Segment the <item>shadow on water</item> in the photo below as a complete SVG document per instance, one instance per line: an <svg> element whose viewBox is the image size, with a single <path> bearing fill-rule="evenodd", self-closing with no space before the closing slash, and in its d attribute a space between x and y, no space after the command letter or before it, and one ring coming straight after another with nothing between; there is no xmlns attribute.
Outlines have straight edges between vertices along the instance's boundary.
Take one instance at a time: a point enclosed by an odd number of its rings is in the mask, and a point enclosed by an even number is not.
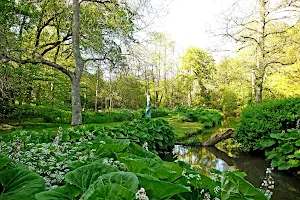
<svg viewBox="0 0 300 200"><path fill-rule="evenodd" d="M163 158L164 160L173 161L175 156L177 156L177 159L188 163L192 165L200 171L200 172L209 176L209 169L214 168L223 171L229 170L230 171L241 171L247 173L246 180L253 184L255 187L259 188L262 182L265 177L266 168L270 166L269 162L265 160L263 156L252 153L240 153L235 155L235 157L230 157L226 152L222 151L215 147L189 147L180 145L176 145L171 153L166 154ZM275 181L275 187L273 191L274 193L271 200L300 200L300 179L287 172L275 170L271 173ZM206 131L204 135L200 136L196 136L202 141L209 138L213 135L222 132L224 129L232 127L230 124L221 124L223 125ZM221 148L226 150L226 147Z"/></svg>

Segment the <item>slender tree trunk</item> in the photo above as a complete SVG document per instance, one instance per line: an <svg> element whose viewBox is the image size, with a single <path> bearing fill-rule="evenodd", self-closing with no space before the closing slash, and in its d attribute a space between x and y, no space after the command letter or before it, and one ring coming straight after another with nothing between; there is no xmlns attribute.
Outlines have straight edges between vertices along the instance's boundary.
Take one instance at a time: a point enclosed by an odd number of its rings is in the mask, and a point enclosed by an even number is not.
<svg viewBox="0 0 300 200"><path fill-rule="evenodd" d="M253 101L256 97L255 82L255 69L252 69L252 99Z"/></svg>
<svg viewBox="0 0 300 200"><path fill-rule="evenodd" d="M98 97L98 91L99 77L99 69L97 69L96 74L96 83L95 98L95 112L97 112L98 108L98 101L97 103Z"/></svg>
<svg viewBox="0 0 300 200"><path fill-rule="evenodd" d="M72 96L72 126L74 126L82 124L82 110L80 98L80 79L76 78L72 78L71 94Z"/></svg>
<svg viewBox="0 0 300 200"><path fill-rule="evenodd" d="M80 28L80 17L79 13L80 9L79 1L77 0L73 0L73 22L72 33L73 51L76 67L75 65L75 70L71 77L72 85L72 126L76 126L82 124L82 110L80 98L80 82L83 71L84 66L84 62L81 56L80 49L80 42L79 38Z"/></svg>
<svg viewBox="0 0 300 200"><path fill-rule="evenodd" d="M257 72L255 75L255 84L256 90L255 99L256 103L261 103L262 101L263 83L266 67L265 54L266 56L265 45L265 35L266 25L267 5L269 1L270 0L259 0L260 11L259 16L258 30L257 39L258 43L257 50Z"/></svg>
<svg viewBox="0 0 300 200"><path fill-rule="evenodd" d="M256 88L257 88L256 93L256 103L262 103L262 94L263 88L262 87L262 83L260 84L258 84Z"/></svg>

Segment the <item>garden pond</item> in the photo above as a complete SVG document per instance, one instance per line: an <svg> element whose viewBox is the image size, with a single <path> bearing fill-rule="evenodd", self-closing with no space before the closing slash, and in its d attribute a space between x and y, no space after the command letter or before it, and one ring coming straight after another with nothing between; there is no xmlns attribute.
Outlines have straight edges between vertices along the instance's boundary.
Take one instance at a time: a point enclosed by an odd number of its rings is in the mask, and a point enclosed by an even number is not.
<svg viewBox="0 0 300 200"><path fill-rule="evenodd" d="M259 188L265 177L266 169L270 166L270 162L265 160L264 155L257 153L240 153L232 151L230 142L223 142L214 147L195 147L180 145L175 145L173 152L169 152L162 156L161 157L165 160L172 161L176 159L183 161L190 164L199 170L200 172L209 176L209 170L213 168L222 171L241 171L247 174L246 180L253 184L255 187ZM286 171L280 171L275 169L272 173L275 183L274 193L271 200L300 200L300 179ZM200 134L187 139L194 141L205 141L211 137L211 135L218 134L229 128L236 122L232 119L223 121L222 125L205 131Z"/></svg>

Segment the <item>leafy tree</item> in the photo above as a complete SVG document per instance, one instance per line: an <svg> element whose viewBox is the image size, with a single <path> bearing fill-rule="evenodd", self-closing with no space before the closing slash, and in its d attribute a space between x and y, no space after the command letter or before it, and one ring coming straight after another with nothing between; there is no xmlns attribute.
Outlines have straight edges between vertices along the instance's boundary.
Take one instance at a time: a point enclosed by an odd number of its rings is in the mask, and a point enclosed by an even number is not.
<svg viewBox="0 0 300 200"><path fill-rule="evenodd" d="M250 10L244 6L249 6L249 1L246 4L245 2L237 1L231 9L231 13L225 20L225 25L223 35L231 38L240 43L242 48L251 46L254 53L254 59L256 60L256 64L253 68L253 98L258 103L262 102L263 85L265 80L268 69L278 65L286 65L294 63L296 60L285 60L283 56L278 57L279 51L282 56L283 47L290 41L281 42L280 44L274 42L274 37L284 37L288 30L294 27L296 23L288 24L281 23L288 20L291 22L299 20L298 10L299 6L299 1L280 1L279 3L269 0L257 0L254 9ZM243 8L248 10L244 16L240 14L244 12L238 9ZM233 16L233 12L240 13ZM283 15L279 13L286 13ZM254 1L250 3L255 3Z"/></svg>
<svg viewBox="0 0 300 200"><path fill-rule="evenodd" d="M18 3L18 5L27 5L29 11L34 10L37 12L28 12L33 15L26 16L21 12L13 14L23 19L21 22L17 17L11 21L6 30L11 30L6 35L6 43L1 43L7 47L5 48L1 46L0 58L5 61L12 61L21 64L31 63L47 65L59 70L70 78L71 82L72 106L72 125L77 125L82 123L80 95L80 82L84 69L85 64L90 61L108 60L112 61L120 58L121 49L115 40L124 41L124 39L131 38L134 29L133 22L134 13L130 9L126 3L120 3L116 1L84 1L80 3L76 0L73 1L73 6L67 2L63 1L41 1L37 3L25 0ZM12 29L12 27L21 27L18 32ZM9 37L18 37L17 43ZM1 26L6 25L2 22Z"/></svg>
<svg viewBox="0 0 300 200"><path fill-rule="evenodd" d="M180 76L184 77L188 86L188 97L189 101L188 105L191 106L193 101L192 99L193 97L193 90L194 82L196 79L200 91L199 94L202 99L198 103L202 103L207 104L209 103L210 95L208 89L208 83L212 78L212 74L215 69L213 57L208 53L198 48L194 47L189 47L191 48L188 48L184 56L182 57L181 62L181 67L182 73Z"/></svg>

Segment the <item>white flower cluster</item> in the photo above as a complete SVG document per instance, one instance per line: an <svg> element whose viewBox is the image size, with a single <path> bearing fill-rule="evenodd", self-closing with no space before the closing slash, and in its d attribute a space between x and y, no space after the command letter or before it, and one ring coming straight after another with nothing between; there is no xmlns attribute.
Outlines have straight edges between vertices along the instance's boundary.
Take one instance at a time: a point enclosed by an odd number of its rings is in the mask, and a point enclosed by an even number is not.
<svg viewBox="0 0 300 200"><path fill-rule="evenodd" d="M201 179L201 178L200 174L196 173L198 174L187 174L187 170L186 172L185 168L182 172L182 176L188 179L188 180L191 179L196 178L197 181L200 181Z"/></svg>
<svg viewBox="0 0 300 200"><path fill-rule="evenodd" d="M209 194L208 192L204 194L204 196L203 200L210 200L211 199L210 192Z"/></svg>
<svg viewBox="0 0 300 200"><path fill-rule="evenodd" d="M274 185L275 183L273 177L271 175L273 169L274 171L274 169L272 166L271 168L267 168L266 171L266 176L262 183L260 188L264 190L264 192L265 196L269 198L270 200L273 193L271 190L274 189Z"/></svg>
<svg viewBox="0 0 300 200"><path fill-rule="evenodd" d="M62 134L62 129L59 129L57 135L51 143L27 143L30 141L31 135L27 136L23 134L24 141L18 136L14 137L12 142L0 142L0 152L10 156L13 160L18 161L28 166L28 169L36 172L41 175L44 179L46 184L47 189L51 189L63 184L65 174L70 171L69 165L75 162L82 161L80 162L88 161L92 161L97 159L94 153L97 150L91 148L92 144L89 140L93 140L95 137L92 133L87 132L83 137L79 138L79 142L72 143L70 142L61 142Z"/></svg>
<svg viewBox="0 0 300 200"><path fill-rule="evenodd" d="M121 161L115 160L112 158L104 158L103 161L104 164L110 165L116 167L122 171L127 171L127 168L125 164L120 162Z"/></svg>
<svg viewBox="0 0 300 200"><path fill-rule="evenodd" d="M136 194L136 199L141 200L148 200L149 199L147 195L146 196L146 192L144 188L140 188L140 189Z"/></svg>

